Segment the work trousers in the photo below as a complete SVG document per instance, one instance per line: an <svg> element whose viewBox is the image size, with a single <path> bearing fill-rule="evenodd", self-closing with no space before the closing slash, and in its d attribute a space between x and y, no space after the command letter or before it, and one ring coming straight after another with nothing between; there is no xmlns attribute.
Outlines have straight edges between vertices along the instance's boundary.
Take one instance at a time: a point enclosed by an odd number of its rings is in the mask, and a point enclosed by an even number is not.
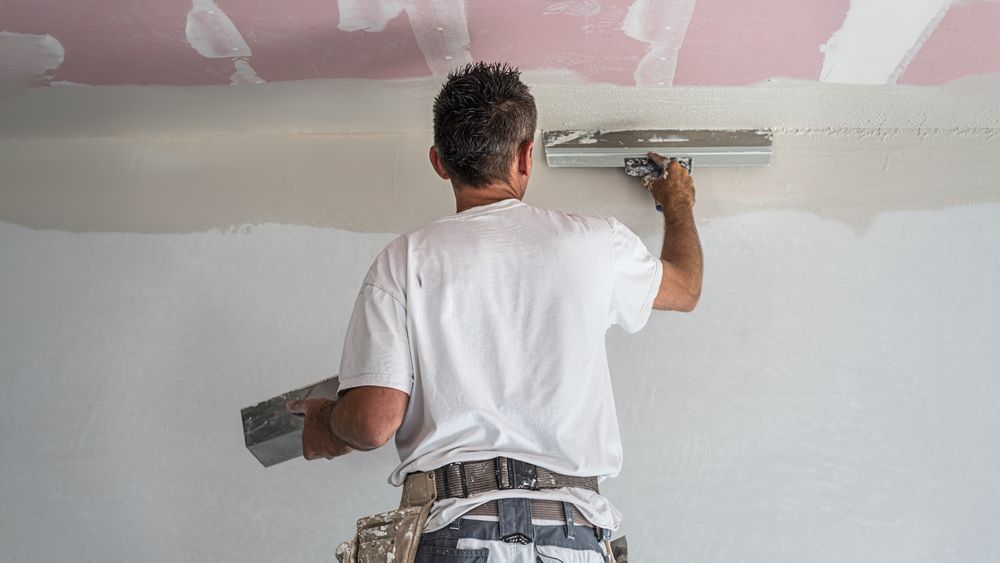
<svg viewBox="0 0 1000 563"><path fill-rule="evenodd" d="M609 563L605 540L610 536L610 531L575 525L571 520L564 525L541 525L531 519L530 498L499 499L499 521L486 521L460 517L442 529L422 535L414 563ZM524 543L506 542L500 538L518 535Z"/></svg>

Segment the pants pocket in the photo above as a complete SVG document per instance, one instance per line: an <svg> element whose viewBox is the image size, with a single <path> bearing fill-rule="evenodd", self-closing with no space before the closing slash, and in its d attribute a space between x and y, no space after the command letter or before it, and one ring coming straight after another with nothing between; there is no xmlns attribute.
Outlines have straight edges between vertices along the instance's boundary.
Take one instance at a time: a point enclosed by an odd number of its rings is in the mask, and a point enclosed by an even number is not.
<svg viewBox="0 0 1000 563"><path fill-rule="evenodd" d="M487 563L489 555L489 549L484 548L480 549L462 549L443 547L428 545L420 545L417 550L415 563Z"/></svg>

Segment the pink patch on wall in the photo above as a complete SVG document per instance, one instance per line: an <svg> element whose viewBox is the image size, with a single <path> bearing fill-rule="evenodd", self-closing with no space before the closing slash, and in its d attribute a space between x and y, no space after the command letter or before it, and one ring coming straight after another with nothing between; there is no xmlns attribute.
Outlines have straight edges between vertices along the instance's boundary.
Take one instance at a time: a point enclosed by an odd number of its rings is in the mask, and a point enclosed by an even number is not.
<svg viewBox="0 0 1000 563"><path fill-rule="evenodd" d="M1000 72L1000 3L982 1L953 6L936 28L900 78L899 83L919 85L939 85L964 76Z"/></svg>
<svg viewBox="0 0 1000 563"><path fill-rule="evenodd" d="M187 43L185 29L187 13L191 6L190 2L167 1L138 3L131 0L8 0L4 3L3 30L21 33L51 34L65 49L65 60L54 74L53 80L98 85L133 84L228 84L234 65L230 60L204 59Z"/></svg>
<svg viewBox="0 0 1000 563"><path fill-rule="evenodd" d="M215 0L242 33L253 54L250 63L262 79L271 81L324 78L349 78L392 79L428 76L430 71L417 44L405 12L400 13L379 32L361 30L348 32L338 29L340 18L336 0L298 0L294 2L275 2L271 0Z"/></svg>
<svg viewBox="0 0 1000 563"><path fill-rule="evenodd" d="M467 2L467 13L471 41L470 52L474 60L505 61L523 70L565 69L577 72L588 81L629 85L634 84L634 71L647 49L647 45L625 35L620 29L631 0L621 0L601 2L587 0L538 2L533 0L506 0L502 2Z"/></svg>
<svg viewBox="0 0 1000 563"><path fill-rule="evenodd" d="M849 6L849 0L745 0L737 3L732 0L698 0L679 56L674 85L745 85L775 77L818 79L824 56L819 49L842 24Z"/></svg>

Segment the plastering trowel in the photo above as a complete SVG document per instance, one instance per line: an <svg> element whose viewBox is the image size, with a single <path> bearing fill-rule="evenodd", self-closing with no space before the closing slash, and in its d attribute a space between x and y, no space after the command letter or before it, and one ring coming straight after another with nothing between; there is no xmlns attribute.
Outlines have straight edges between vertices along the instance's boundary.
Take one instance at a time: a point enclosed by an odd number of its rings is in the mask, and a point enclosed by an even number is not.
<svg viewBox="0 0 1000 563"><path fill-rule="evenodd" d="M246 447L260 462L265 468L303 455L301 443L304 417L290 412L286 408L286 401L309 398L336 398L339 385L339 378L335 376L311 385L286 392L241 410Z"/></svg>
<svg viewBox="0 0 1000 563"><path fill-rule="evenodd" d="M772 152L772 138L770 130L648 130L614 131L556 130L541 132L548 167L623 167L629 176L661 175L662 169L646 157L648 152L655 152L669 158L676 158L690 173L695 162L701 167L732 166L768 166Z"/></svg>

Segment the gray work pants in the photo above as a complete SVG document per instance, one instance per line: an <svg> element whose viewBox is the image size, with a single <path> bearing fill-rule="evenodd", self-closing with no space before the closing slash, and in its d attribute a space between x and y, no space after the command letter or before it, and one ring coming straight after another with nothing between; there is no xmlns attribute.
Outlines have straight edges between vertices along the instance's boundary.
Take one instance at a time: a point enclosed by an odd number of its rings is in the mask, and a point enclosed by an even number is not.
<svg viewBox="0 0 1000 563"><path fill-rule="evenodd" d="M499 522L459 518L440 530L422 534L414 563L609 563L603 540L609 538L610 532L577 525L570 522L565 525L539 525L532 522L531 517L530 498L499 499ZM528 543L507 543L500 538L520 534L521 539Z"/></svg>

